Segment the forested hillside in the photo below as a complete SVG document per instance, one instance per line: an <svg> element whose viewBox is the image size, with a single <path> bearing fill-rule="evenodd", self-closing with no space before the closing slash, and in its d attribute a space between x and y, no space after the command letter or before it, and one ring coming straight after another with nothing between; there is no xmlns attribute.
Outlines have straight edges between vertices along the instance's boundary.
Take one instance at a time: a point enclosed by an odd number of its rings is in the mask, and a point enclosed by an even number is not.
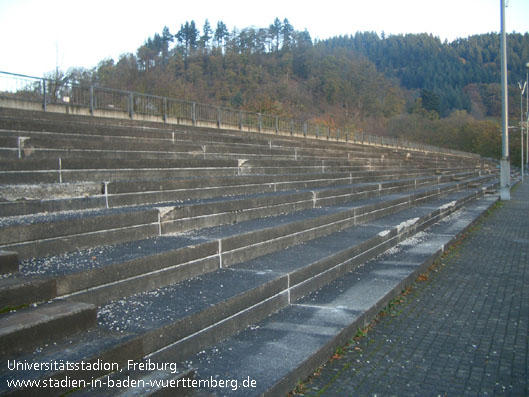
<svg viewBox="0 0 529 397"><path fill-rule="evenodd" d="M397 136L497 157L501 148L498 119L501 110L500 77L500 43L498 34L478 35L448 43L426 34L387 36L366 32L314 42L307 30L299 32L286 20L277 19L267 28L230 29L221 21L212 27L207 19L200 30L193 21L184 23L175 33L166 27L146 40L134 53L123 54L117 61L107 59L91 70L80 68L70 70L66 76L72 82L92 84L167 96L302 119L317 119L338 127L353 130L364 130L380 135ZM509 53L510 117L519 121L519 93L517 82L525 79L525 63L529 61L529 33L508 35Z"/></svg>

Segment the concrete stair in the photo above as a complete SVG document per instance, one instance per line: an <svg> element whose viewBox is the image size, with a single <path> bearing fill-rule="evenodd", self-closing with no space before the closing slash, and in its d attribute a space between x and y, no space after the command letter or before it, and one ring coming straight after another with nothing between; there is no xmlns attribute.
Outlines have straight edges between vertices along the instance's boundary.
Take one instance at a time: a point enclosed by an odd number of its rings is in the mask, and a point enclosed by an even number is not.
<svg viewBox="0 0 529 397"><path fill-rule="evenodd" d="M242 375L242 366L211 357L215 345L242 354L241 345L258 351L288 318L290 324L284 331L285 338L295 338L293 324L309 333L308 323L336 324L323 332L327 336L308 339L295 360L283 358L276 375L264 381L257 366L246 368L259 384L249 395L290 391L297 381L358 323L364 321L422 265L408 266L394 277L397 284L389 289L373 287L373 301L362 302L362 309L321 309L323 302L310 303L331 285L360 277L369 262L415 237L431 235L446 245L496 200L483 193L497 184L493 165L478 158L403 152L394 149L228 131L151 123L105 120L0 109L0 147L12 157L0 163L1 193L5 201L0 204L0 248L7 253L0 256L4 276L0 280L0 301L5 313L0 316L0 348L12 361L39 362L113 363L118 367L55 368L44 371L2 371L2 394L27 394L43 392L36 386L7 387L6 381L73 378L88 382L76 393L89 395L108 390L89 384L92 378L126 381L204 379L224 364L226 374ZM149 362L174 363L175 371L130 369L129 362L139 364ZM425 249L424 264L442 249ZM158 394L170 389L143 388L142 393ZM64 392L77 388L70 384L53 391ZM182 384L171 392L190 392ZM177 157L158 157L154 153L170 153ZM222 394L228 391L212 388L208 392ZM332 297L337 303L350 295ZM132 389L123 387L119 393L132 393ZM362 290L371 284L357 282ZM210 357L208 365L203 362L202 355ZM266 328L274 332L250 332ZM135 154L123 159L124 152Z"/></svg>

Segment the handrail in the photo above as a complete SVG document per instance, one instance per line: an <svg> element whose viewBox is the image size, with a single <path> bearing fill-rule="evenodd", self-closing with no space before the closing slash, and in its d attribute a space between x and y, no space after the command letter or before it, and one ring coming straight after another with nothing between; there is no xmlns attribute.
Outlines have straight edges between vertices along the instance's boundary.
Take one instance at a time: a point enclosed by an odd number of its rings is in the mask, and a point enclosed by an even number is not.
<svg viewBox="0 0 529 397"><path fill-rule="evenodd" d="M214 123L219 129L236 126L241 130L245 128L252 128L259 132L264 131L294 135L312 136L323 139L385 146L404 149L417 150L470 157L479 157L479 155L451 149L441 148L436 146L417 143L398 138L379 136L340 129L333 129L323 123L316 123L305 120L287 119L271 114L263 114L225 107L191 102L179 99L102 87L95 85L86 86L56 80L0 71L0 98L18 99L42 103L42 111L47 111L50 105L74 106L87 109L92 116L102 110L108 112L119 111L127 113L132 120L137 114L161 117L163 121L180 123L184 120L194 125L205 123ZM9 88L4 90L3 86L7 81L15 84L14 90Z"/></svg>

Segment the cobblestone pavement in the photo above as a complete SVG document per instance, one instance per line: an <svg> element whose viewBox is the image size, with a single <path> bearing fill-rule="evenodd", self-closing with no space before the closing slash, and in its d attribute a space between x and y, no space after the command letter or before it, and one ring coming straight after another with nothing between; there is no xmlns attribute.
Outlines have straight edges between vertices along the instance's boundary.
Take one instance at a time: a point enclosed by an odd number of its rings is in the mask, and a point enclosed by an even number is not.
<svg viewBox="0 0 529 397"><path fill-rule="evenodd" d="M356 340L346 349L341 358L332 360L305 387L304 395L341 396L473 396L494 395L529 396L529 181L513 189L511 201L505 202L484 219L482 223L433 270L413 284L410 292L402 298L402 303L396 305L378 320L365 336Z"/></svg>

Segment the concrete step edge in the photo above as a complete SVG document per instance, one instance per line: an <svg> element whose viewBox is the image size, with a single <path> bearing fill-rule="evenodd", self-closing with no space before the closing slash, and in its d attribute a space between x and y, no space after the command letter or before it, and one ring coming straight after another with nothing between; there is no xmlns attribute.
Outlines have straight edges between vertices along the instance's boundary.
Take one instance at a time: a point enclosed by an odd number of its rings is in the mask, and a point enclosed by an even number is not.
<svg viewBox="0 0 529 397"><path fill-rule="evenodd" d="M62 300L52 302L10 313L0 318L0 353L5 356L10 354L28 351L45 343L49 343L59 337L78 333L95 326L97 321L96 307L94 305Z"/></svg>

